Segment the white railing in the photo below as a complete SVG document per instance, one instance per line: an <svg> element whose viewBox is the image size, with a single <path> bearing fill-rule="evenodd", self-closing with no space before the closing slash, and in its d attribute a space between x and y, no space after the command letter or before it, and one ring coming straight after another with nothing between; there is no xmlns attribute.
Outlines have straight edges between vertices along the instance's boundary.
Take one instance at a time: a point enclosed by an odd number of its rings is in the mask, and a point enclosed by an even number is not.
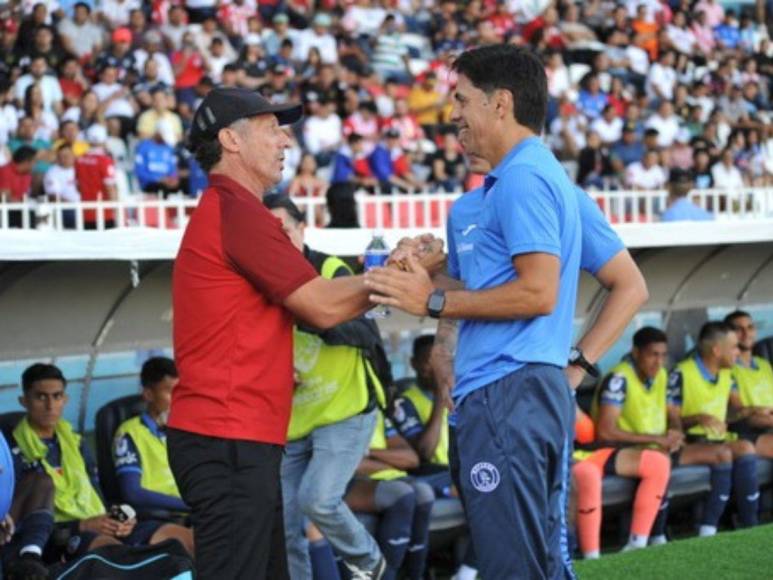
<svg viewBox="0 0 773 580"><path fill-rule="evenodd" d="M182 195L174 195L167 198L141 196L115 201L69 202L26 199L20 202L7 202L0 200L0 230L9 228L11 224L22 229L73 230L144 227L163 229L183 229L199 201ZM444 229L451 203L461 194L427 192L410 194L376 195L360 192L355 197L358 221L361 228L386 230L397 229ZM773 187L726 190L694 190L688 195L694 203L710 212L719 220L773 219ZM667 205L667 191L594 191L588 192L597 202L608 220L614 224L657 222ZM317 228L327 223L329 218L325 197L298 198L294 200L305 214L307 228Z"/></svg>

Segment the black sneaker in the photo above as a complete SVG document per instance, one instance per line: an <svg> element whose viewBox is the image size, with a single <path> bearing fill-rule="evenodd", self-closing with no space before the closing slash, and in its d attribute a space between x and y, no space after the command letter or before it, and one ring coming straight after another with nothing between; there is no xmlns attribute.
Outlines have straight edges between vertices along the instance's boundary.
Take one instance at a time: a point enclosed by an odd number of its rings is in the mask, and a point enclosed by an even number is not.
<svg viewBox="0 0 773 580"><path fill-rule="evenodd" d="M43 563L39 555L31 553L26 553L21 556L10 563L7 569L7 580L48 580L49 576L48 569Z"/></svg>

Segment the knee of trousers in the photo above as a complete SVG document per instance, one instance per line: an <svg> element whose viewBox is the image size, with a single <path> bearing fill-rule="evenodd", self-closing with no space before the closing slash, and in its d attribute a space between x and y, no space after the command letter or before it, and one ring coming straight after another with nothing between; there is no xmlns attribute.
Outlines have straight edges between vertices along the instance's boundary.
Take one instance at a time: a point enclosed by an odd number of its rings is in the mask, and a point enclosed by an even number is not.
<svg viewBox="0 0 773 580"><path fill-rule="evenodd" d="M435 494L431 486L424 482L418 481L413 481L412 485L416 498L416 503L418 507L433 503L435 499Z"/></svg>

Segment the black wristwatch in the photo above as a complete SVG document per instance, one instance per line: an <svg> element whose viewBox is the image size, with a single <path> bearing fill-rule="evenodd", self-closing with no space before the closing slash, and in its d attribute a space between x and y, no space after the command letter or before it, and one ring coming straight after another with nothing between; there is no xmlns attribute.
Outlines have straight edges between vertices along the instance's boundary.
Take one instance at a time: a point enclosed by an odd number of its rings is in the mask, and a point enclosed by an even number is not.
<svg viewBox="0 0 773 580"><path fill-rule="evenodd" d="M583 352L578 347L572 347L570 350L568 362L569 365L578 366L585 370L590 375L597 379L600 375L599 371L596 366L590 363L584 356Z"/></svg>
<svg viewBox="0 0 773 580"><path fill-rule="evenodd" d="M445 306L446 299L444 289L436 288L430 295L427 302L427 308L429 316L436 319L440 318L440 316Z"/></svg>

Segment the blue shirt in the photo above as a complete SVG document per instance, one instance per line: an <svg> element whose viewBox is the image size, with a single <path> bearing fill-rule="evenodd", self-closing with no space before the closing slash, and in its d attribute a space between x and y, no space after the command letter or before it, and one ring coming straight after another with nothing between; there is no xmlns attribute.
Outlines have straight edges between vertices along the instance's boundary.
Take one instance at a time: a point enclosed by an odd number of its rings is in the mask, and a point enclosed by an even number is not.
<svg viewBox="0 0 773 580"><path fill-rule="evenodd" d="M145 139L138 145L135 156L135 172L141 187L145 187L151 184L156 183L167 177L173 177L177 175L177 158L174 152L173 148L163 143L159 143L151 139Z"/></svg>
<svg viewBox="0 0 773 580"><path fill-rule="evenodd" d="M472 266L472 255L478 219L483 208L484 188L480 187L464 194L452 204L447 224L448 256L448 273L451 277L466 282ZM626 247L607 221L596 202L582 189L575 186L582 229L580 268L595 276L605 264ZM449 415L449 425L455 425L455 412Z"/></svg>
<svg viewBox="0 0 773 580"><path fill-rule="evenodd" d="M714 37L727 48L733 49L737 47L741 39L741 34L738 27L723 23L714 28Z"/></svg>
<svg viewBox="0 0 773 580"><path fill-rule="evenodd" d="M688 221L710 221L714 220L714 216L709 212L697 206L686 198L680 198L671 205L668 209L664 211L661 217L661 222Z"/></svg>
<svg viewBox="0 0 773 580"><path fill-rule="evenodd" d="M610 151L612 158L619 159L626 167L634 162L641 161L644 156L645 150L644 144L639 141L627 144L621 140L612 146Z"/></svg>
<svg viewBox="0 0 773 580"><path fill-rule="evenodd" d="M604 92L599 92L595 94L583 90L579 92L578 103L579 109L585 114L588 119L593 120L600 117L604 108L608 102L607 96Z"/></svg>
<svg viewBox="0 0 773 580"><path fill-rule="evenodd" d="M512 263L513 257L528 253L547 253L560 258L560 282L556 306L549 315L522 320L465 320L461 322L455 368L457 383L454 390L454 399L460 400L473 391L512 373L528 363L551 364L562 368L566 365L571 339L580 265L581 226L576 191L565 171L547 147L536 136L524 140L511 150L486 179L482 206L476 226L470 233L474 247L469 275L464 282L472 291L494 288L516 280L517 275Z"/></svg>
<svg viewBox="0 0 773 580"><path fill-rule="evenodd" d="M471 267L472 253L474 246L474 232L477 227L477 222L483 206L484 194L483 186L466 193L454 202L451 208L447 222L447 241L448 249L447 270L450 277L464 281L468 278Z"/></svg>

